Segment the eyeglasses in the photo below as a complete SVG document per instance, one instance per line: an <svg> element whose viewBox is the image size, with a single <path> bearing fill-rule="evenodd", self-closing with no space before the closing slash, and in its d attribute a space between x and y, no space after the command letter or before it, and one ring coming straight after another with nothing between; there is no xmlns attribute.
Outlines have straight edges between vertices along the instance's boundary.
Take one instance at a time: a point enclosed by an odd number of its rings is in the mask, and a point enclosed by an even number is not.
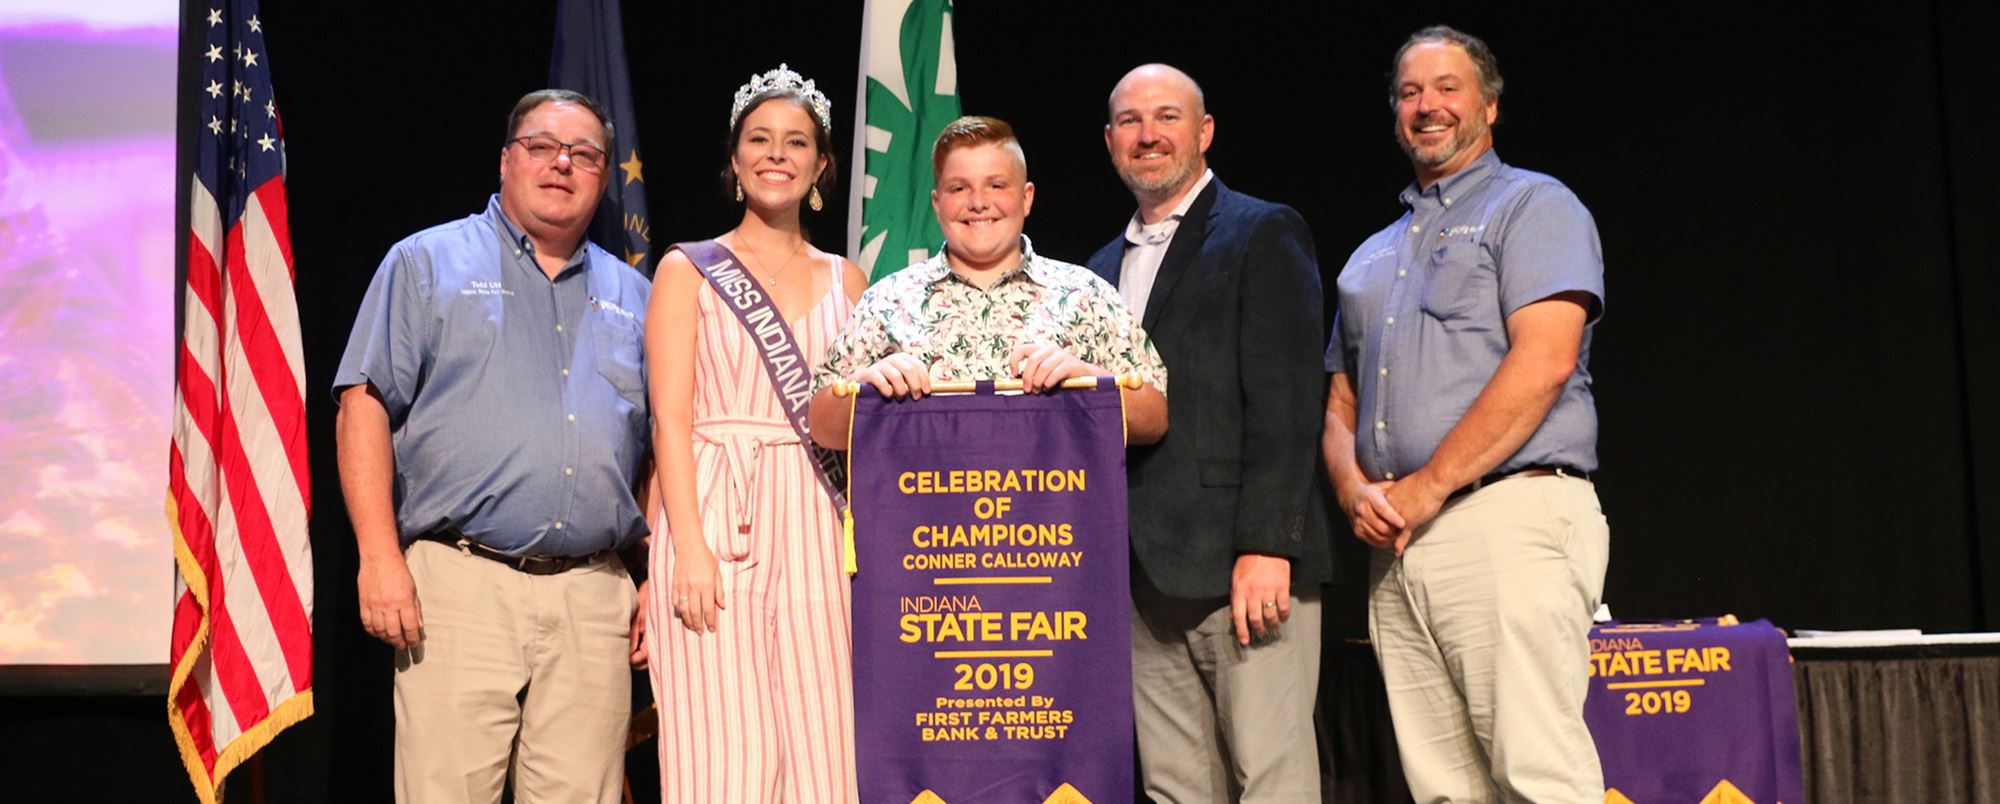
<svg viewBox="0 0 2000 804"><path fill-rule="evenodd" d="M566 151L573 166L588 173L600 173L606 166L606 153L594 146L583 143L565 143L544 135L523 136L512 140L508 144L520 144L531 159L537 162L553 162L558 155Z"/></svg>

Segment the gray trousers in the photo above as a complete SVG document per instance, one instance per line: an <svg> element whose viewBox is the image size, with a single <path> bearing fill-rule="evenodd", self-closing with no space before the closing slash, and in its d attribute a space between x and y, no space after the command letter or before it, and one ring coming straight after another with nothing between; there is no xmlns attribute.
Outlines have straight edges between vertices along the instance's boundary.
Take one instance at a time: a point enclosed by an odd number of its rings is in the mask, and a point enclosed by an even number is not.
<svg viewBox="0 0 2000 804"><path fill-rule="evenodd" d="M1190 804L1214 802L1319 802L1320 776L1313 716L1319 673L1322 613L1318 589L1293 590L1290 619L1275 632L1244 647L1236 642L1227 598L1194 600L1169 598L1135 577L1132 627L1135 722L1143 789L1157 804Z"/></svg>

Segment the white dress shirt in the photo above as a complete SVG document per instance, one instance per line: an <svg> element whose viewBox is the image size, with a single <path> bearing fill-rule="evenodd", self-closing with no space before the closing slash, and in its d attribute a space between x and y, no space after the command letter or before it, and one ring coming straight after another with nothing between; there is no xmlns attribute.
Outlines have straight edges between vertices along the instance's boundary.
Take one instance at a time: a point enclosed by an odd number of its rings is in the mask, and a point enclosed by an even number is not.
<svg viewBox="0 0 2000 804"><path fill-rule="evenodd" d="M1118 286L1124 301L1136 320L1143 321L1148 301L1160 266L1182 219L1191 205L1213 179L1213 169L1206 169L1202 175L1170 214L1157 223L1145 224L1137 211L1128 225L1125 236L1129 244L1123 255Z"/></svg>

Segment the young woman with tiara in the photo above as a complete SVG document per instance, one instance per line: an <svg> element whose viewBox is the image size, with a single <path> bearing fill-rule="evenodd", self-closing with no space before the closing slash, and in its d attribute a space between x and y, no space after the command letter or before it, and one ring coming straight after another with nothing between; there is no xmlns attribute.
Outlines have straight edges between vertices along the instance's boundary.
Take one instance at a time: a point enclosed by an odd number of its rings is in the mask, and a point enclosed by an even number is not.
<svg viewBox="0 0 2000 804"><path fill-rule="evenodd" d="M800 207L820 210L835 178L829 103L813 83L782 64L738 89L731 111L725 191L745 208L738 226L713 240L675 245L661 260L645 319L645 347L664 520L651 543L647 651L662 723L659 738L663 802L838 802L855 800L848 581L841 568L838 461L813 446L804 426L812 372L866 285L856 265L806 242Z"/></svg>

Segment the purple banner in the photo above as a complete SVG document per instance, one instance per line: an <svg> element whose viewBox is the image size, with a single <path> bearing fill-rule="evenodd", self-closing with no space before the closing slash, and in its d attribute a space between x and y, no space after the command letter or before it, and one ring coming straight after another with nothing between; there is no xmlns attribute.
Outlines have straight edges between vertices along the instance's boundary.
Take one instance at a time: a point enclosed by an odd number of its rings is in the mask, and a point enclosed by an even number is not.
<svg viewBox="0 0 2000 804"><path fill-rule="evenodd" d="M1062 391L1043 396L979 394L886 402L865 386L856 403L851 442L851 499L858 572L853 581L853 649L860 800L867 802L1128 802L1133 800L1126 474L1120 394L1107 378L1098 390Z"/></svg>
<svg viewBox="0 0 2000 804"><path fill-rule="evenodd" d="M1612 623L1591 629L1591 672L1585 715L1602 762L1608 802L1746 801L1767 804L1803 802L1798 730L1789 655L1784 635L1765 620L1733 625L1704 620L1684 623Z"/></svg>

